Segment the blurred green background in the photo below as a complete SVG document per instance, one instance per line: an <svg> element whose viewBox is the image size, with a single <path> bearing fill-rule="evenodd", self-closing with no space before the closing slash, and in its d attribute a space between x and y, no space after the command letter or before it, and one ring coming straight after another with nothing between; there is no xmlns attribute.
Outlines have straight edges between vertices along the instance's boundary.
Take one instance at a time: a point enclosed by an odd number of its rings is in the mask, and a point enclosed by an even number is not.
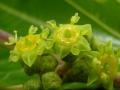
<svg viewBox="0 0 120 90"><path fill-rule="evenodd" d="M1 29L10 33L13 33L13 30L18 30L18 35L23 35L27 34L27 31L30 25L34 25L38 26L48 20L52 20L53 19L57 21L57 23L69 23L70 21L70 17L76 12L78 12L81 18L79 22L79 24L83 24L90 23L92 26L94 34L100 38L104 41L105 40L112 39L114 45L119 46L120 44L119 39L120 41L120 0L0 0L0 29ZM26 80L30 78L25 75L19 64L12 64L8 62L9 50L4 47L0 46L0 81L9 84L7 85L23 83Z"/></svg>

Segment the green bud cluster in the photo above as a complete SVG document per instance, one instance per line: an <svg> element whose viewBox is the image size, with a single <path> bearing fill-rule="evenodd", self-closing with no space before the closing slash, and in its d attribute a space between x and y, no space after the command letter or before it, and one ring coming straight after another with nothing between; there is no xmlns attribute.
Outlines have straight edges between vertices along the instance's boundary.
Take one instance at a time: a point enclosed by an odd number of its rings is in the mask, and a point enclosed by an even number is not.
<svg viewBox="0 0 120 90"><path fill-rule="evenodd" d="M41 77L42 88L46 90L58 90L61 86L63 83L72 82L82 82L86 83L87 86L100 85L106 89L109 90L113 90L113 82L119 71L119 65L120 49L118 48L114 48L111 41L105 42L103 42L95 37L92 32L92 29L90 24L80 25L76 24L79 20L80 18L77 12L75 15L71 17L70 22L69 24L61 24L57 25L55 21L53 20L47 22L45 27L41 25L41 31L39 31L38 27L33 26L33 25L29 28L28 35L17 38L17 33L15 30L15 36L9 38L9 42L6 42L7 45L15 45L13 50L10 51L10 61L15 62L16 62L20 61L25 70L25 72L29 75L37 74Z"/></svg>

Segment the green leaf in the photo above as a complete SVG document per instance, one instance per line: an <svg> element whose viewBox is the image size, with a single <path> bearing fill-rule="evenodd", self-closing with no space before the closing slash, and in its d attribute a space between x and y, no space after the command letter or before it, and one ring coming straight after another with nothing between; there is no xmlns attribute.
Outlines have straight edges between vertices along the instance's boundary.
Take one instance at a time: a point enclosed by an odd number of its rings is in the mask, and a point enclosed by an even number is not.
<svg viewBox="0 0 120 90"><path fill-rule="evenodd" d="M97 86L96 87L97 83L96 85L92 85L88 86L86 83L76 82L71 82L73 83L69 83L63 84L62 89L63 90L67 90L71 89L69 90L74 89L72 90L81 89L79 90L85 89L89 89L87 90L91 89L92 89L92 90L96 88Z"/></svg>
<svg viewBox="0 0 120 90"><path fill-rule="evenodd" d="M10 85L22 84L23 83L27 80L31 78L33 77L29 77L23 72L25 71L21 68L20 64L16 63L13 63L9 64L11 63L7 61L9 60L3 59L4 60L0 60L0 82L3 82L1 83L9 86Z"/></svg>
<svg viewBox="0 0 120 90"><path fill-rule="evenodd" d="M85 1L87 2L85 2L82 0L65 0L70 6L79 11L79 12L83 14L94 22L99 26L103 28L103 30L104 30L114 36L118 38L120 38L120 34L119 31L118 31L120 27L118 27L118 30L115 29L111 27L114 27L114 24L116 27L117 23L115 22L119 22L120 20L120 19L118 20L114 20L114 17L119 18L118 13L120 13L120 11L116 11L119 10L120 7L115 4L116 2L111 0L107 0L106 3L101 4L101 3L98 2L97 4L94 2L92 2L88 0ZM113 14L111 15L113 16L109 16L112 11L115 13ZM100 16L102 17L103 15L104 17L101 21ZM111 19L111 23L110 24L108 23ZM87 7L89 6L93 7L91 8ZM104 12L102 12L102 9L104 9ZM93 12L93 9L92 8L95 8ZM111 7L112 5L112 9L110 9ZM97 10L97 14L93 14L96 13ZM107 23L105 21L106 19ZM109 11L108 9L109 7ZM114 21L115 23L113 23Z"/></svg>
<svg viewBox="0 0 120 90"><path fill-rule="evenodd" d="M72 82L74 83L69 83L65 84L62 86L62 90L66 90L73 89L73 90L78 89L82 89L87 88L87 87L86 83L76 82Z"/></svg>
<svg viewBox="0 0 120 90"><path fill-rule="evenodd" d="M99 82L100 84L99 80L98 82L95 82L99 79L98 78L95 74L91 73L93 74L89 75L88 79L87 86L93 86L95 84L96 87Z"/></svg>

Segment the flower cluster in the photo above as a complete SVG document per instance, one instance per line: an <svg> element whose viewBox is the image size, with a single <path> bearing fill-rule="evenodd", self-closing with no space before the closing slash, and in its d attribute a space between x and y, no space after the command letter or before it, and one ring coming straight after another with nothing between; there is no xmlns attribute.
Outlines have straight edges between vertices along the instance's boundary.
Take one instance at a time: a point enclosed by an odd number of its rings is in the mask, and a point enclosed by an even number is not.
<svg viewBox="0 0 120 90"><path fill-rule="evenodd" d="M15 62L19 61L23 63L24 63L26 71L31 73L35 72L40 75L42 79L41 83L45 85L41 86L46 90L55 88L58 90L63 82L73 81L74 82L84 82L87 88L96 85L101 85L108 90L113 90L113 86L114 80L118 73L119 61L120 53L120 49L114 49L112 45L111 41L107 42L103 42L95 37L94 37L92 33L92 29L90 24L80 25L75 24L78 22L80 18L77 13L73 16L72 16L69 24L61 24L57 25L55 21L53 20L47 22L45 26L41 26L40 30L36 27L32 25L29 29L28 34L28 35L20 37L20 38L17 37L17 33L15 30L15 36L9 38L9 42L6 42L7 45L14 45L14 49L10 51L10 61Z"/></svg>
<svg viewBox="0 0 120 90"><path fill-rule="evenodd" d="M28 65L28 66L32 66L35 61L39 55L45 54L46 52L51 53L50 51L52 51L52 53L56 53L58 54L63 58L71 52L74 55L79 55L80 51L90 51L91 49L89 44L86 38L84 37L91 37L92 32L91 27L92 26L88 24L84 25L75 25L73 24L77 23L80 17L79 18L78 13L76 13L71 19L71 23L69 24L61 24L58 26L54 24L56 23L49 21L48 23L53 30L51 30L48 28L41 27L43 29L41 33L36 33L38 30L38 28L33 26L33 25L30 27L28 35L27 35L23 37L17 38L17 32L15 32L15 37L10 37L9 41L8 45L15 44L15 45L14 49L10 52L10 60L15 62L19 60L20 59L24 61L24 63ZM54 46L56 47L51 47Z"/></svg>

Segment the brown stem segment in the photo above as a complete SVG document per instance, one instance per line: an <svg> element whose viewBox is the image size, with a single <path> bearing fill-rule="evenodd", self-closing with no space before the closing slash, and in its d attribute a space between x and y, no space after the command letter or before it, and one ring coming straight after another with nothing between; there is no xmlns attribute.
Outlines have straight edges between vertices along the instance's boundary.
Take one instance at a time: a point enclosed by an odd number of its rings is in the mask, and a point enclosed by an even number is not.
<svg viewBox="0 0 120 90"><path fill-rule="evenodd" d="M0 42L4 41L2 42L7 41L9 40L7 39L11 36L13 36L7 32L5 32L5 31L0 29Z"/></svg>
<svg viewBox="0 0 120 90"><path fill-rule="evenodd" d="M55 54L51 54L57 61L58 62L58 66L56 67L55 72L58 73L61 77L65 77L64 76L67 72L69 69L67 66L67 63L66 65L65 61L62 60L59 56Z"/></svg>
<svg viewBox="0 0 120 90"><path fill-rule="evenodd" d="M13 45L8 46L7 47L4 43L9 41L9 37L13 36L9 33L1 29L0 30L0 47L8 48L9 49L13 49Z"/></svg>

